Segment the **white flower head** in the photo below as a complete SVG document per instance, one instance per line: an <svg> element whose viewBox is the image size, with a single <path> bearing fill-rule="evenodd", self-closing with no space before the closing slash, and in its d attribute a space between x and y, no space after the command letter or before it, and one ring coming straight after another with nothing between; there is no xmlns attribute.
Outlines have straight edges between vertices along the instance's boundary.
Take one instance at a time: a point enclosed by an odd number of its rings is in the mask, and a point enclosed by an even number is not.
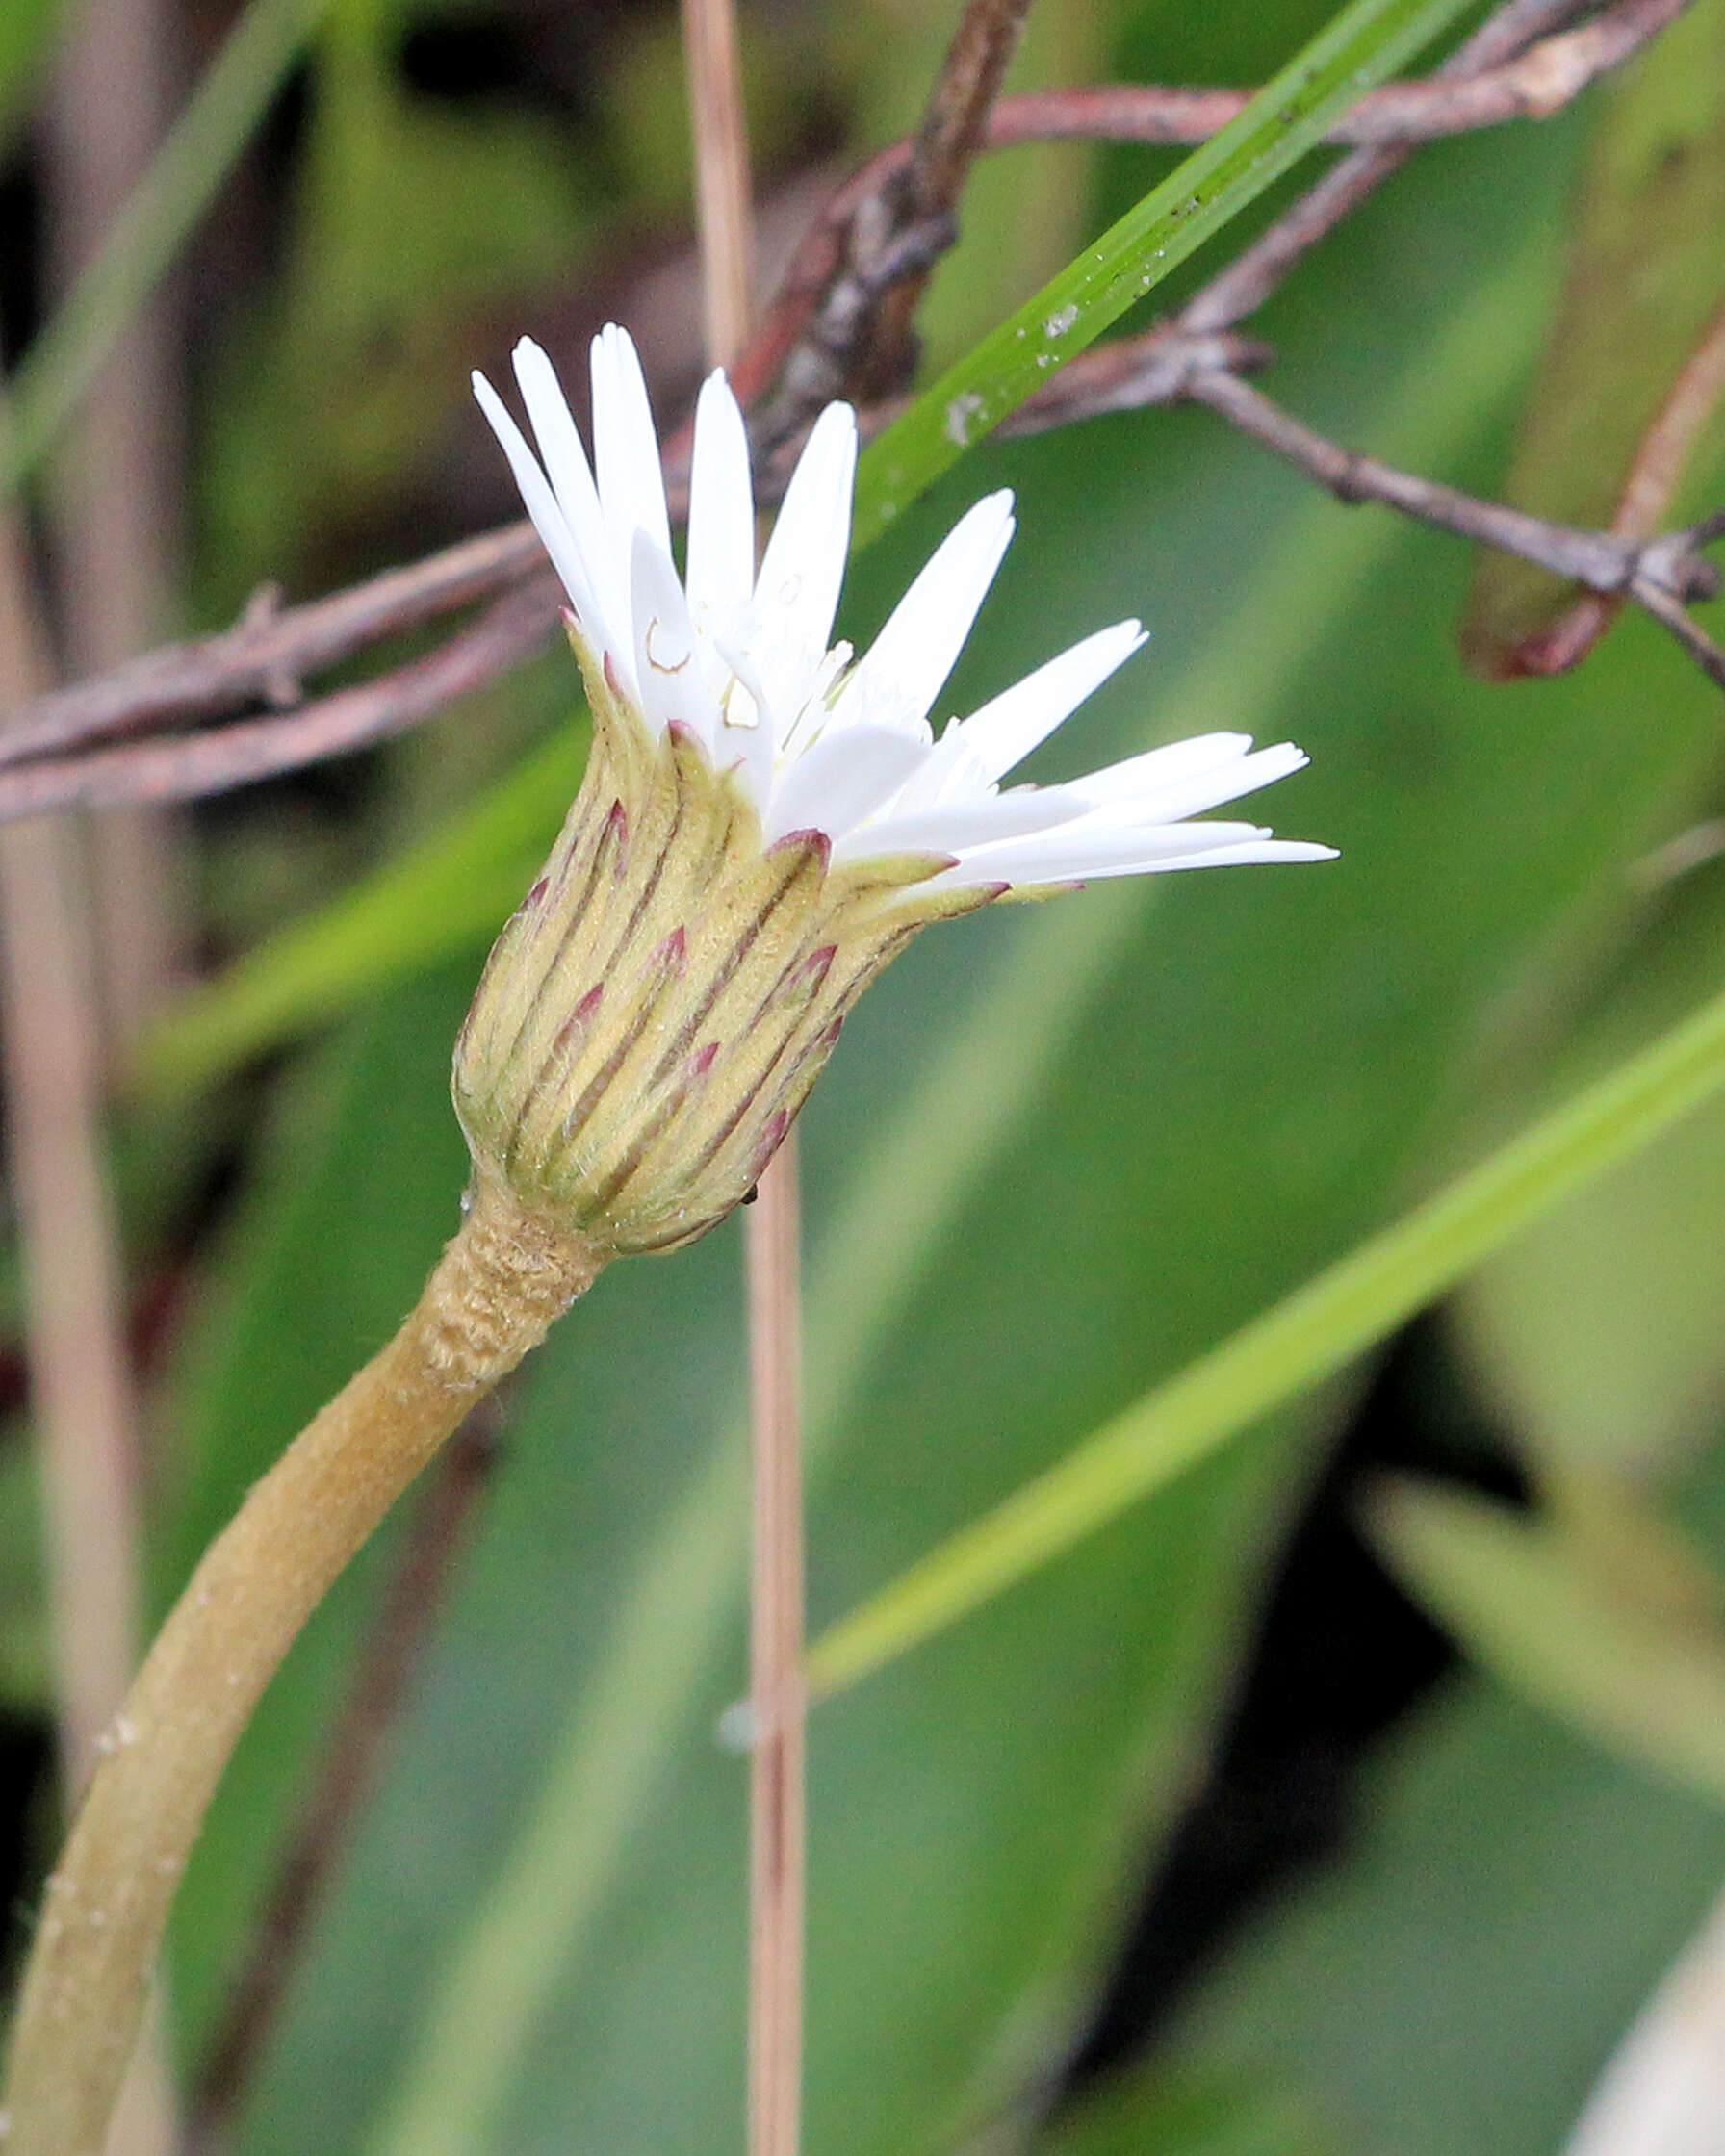
<svg viewBox="0 0 1725 2156"><path fill-rule="evenodd" d="M1136 621L1093 634L937 736L929 721L1014 530L1010 495L991 494L960 519L861 659L831 640L849 541L858 430L849 406L831 404L811 428L759 567L745 424L722 373L702 388L693 437L685 578L677 575L654 424L637 354L626 332L610 326L592 345L594 457L590 463L547 357L524 341L514 361L538 456L481 376L475 386L570 600L570 629L594 709L594 742L582 786L546 868L496 943L455 1053L453 1095L479 1179L503 1183L520 1205L605 1256L676 1246L711 1227L743 1197L784 1137L863 987L921 926L1008 894L1032 895L1086 878L1231 862L1324 859L1329 849L1278 841L1255 825L1191 820L1303 764L1291 744L1253 753L1248 736L1222 732L1159 749L1063 785L1000 787L1007 775L1145 641Z"/></svg>
<svg viewBox="0 0 1725 2156"><path fill-rule="evenodd" d="M486 379L474 385L567 593L578 635L652 731L685 728L718 771L733 771L757 810L767 844L800 830L823 834L835 865L915 853L930 858L921 891L1038 887L1098 877L1219 864L1328 859L1330 848L1277 839L1254 824L1191 820L1300 768L1307 758L1290 743L1253 751L1249 736L1220 732L1168 745L1061 785L1001 787L1000 783L1146 641L1140 623L1127 620L1087 637L937 736L929 718L999 567L1016 526L1009 491L979 500L938 548L862 658L831 640L849 544L858 427L849 405L831 403L814 424L795 469L757 574L754 501L743 417L722 372L708 376L696 404L684 581L676 573L656 432L637 353L629 333L612 324L591 346L594 461L590 464L548 357L528 339L515 348L515 373L539 449L537 459Z"/></svg>

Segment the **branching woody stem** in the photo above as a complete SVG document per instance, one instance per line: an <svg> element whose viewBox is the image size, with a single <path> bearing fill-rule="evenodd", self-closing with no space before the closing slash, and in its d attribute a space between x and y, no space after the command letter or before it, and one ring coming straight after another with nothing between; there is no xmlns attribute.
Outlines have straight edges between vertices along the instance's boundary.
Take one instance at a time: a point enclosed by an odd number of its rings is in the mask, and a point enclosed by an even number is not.
<svg viewBox="0 0 1725 2156"><path fill-rule="evenodd" d="M1711 526L1647 542L1553 524L1397 470L1374 458L1342 449L1307 428L1249 383L1230 373L1204 370L1192 374L1185 395L1225 415L1237 427L1298 467L1348 504L1374 501L1401 509L1409 516L1527 558L1599 592L1628 592L1645 580L1684 602L1717 596L1719 573L1695 551L1698 543L1712 535Z"/></svg>
<svg viewBox="0 0 1725 2156"><path fill-rule="evenodd" d="M494 1187L485 1184L401 1330L303 1430L208 1551L151 1649L104 1750L46 1899L13 2026L5 2156L84 2156L99 2146L142 2012L147 1976L186 1861L216 1785L262 1691L321 1598L404 1488L472 1407L537 1344L554 1319L592 1282L601 1263L587 1245L553 1234Z"/></svg>
<svg viewBox="0 0 1725 2156"><path fill-rule="evenodd" d="M1702 552L1725 530L1721 517L1653 538L1623 528L1592 531L1552 523L1400 470L1329 441L1288 414L1236 371L1262 362L1265 348L1230 333L1189 337L1170 323L1143 336L1094 348L1068 364L1043 396L1021 409L1003 431L1026 433L1109 413L1183 399L1203 403L1348 504L1379 503L1425 523L1528 559L1582 585L1609 607L1633 601L1661 622L1709 676L1725 687L1725 655L1687 614L1688 604L1719 596L1721 574Z"/></svg>
<svg viewBox="0 0 1725 2156"><path fill-rule="evenodd" d="M531 527L520 523L300 607L255 606L234 629L149 654L120 670L25 706L0 747L0 820L44 808L194 797L296 767L403 729L517 664L550 624L551 595ZM1335 140L1368 145L1343 161L1153 338L1097 347L1069 364L1012 424L1020 432L1184 395L1197 373L1231 370L1270 355L1247 339L1219 344L1395 166L1410 141L1556 111L1680 14L1686 0L1616 0L1579 27L1543 35L1575 12L1575 0L1507 0L1429 79L1387 86L1365 96L1335 131ZM760 329L730 372L746 407L763 403L835 284L853 272L846 249L861 204L883 205L916 155L910 139L881 153L837 191L798 249ZM1235 116L1249 92L1116 86L999 99L981 133L984 148L1066 137L1163 142L1201 141ZM444 646L362 686L300 706L301 680L377 643L486 599L501 603ZM1609 589L1652 611L1716 679L1715 654L1673 586L1634 574ZM1505 511L1490 542L1545 563L1578 535ZM883 279L916 279L949 228L940 218L908 227L902 247L880 249ZM278 709L219 729L116 747L88 747L262 700ZM779 431L798 420L795 398L782 400L762 427L759 499L771 500L787 466ZM686 430L667 447L673 514L686 467ZM1403 476L1372 497L1403 508L1423 483ZM1244 399L1223 413L1235 424L1259 408ZM1693 552L1682 535L1651 545L1661 547ZM499 598L528 583L519 608ZM1367 465L1366 487L1388 468Z"/></svg>
<svg viewBox="0 0 1725 2156"><path fill-rule="evenodd" d="M555 585L541 576L520 590L504 594L476 622L426 655L366 682L279 715L242 720L184 736L122 743L77 756L9 763L11 740L0 753L0 820L72 806L99 808L125 803L177 800L215 794L387 738L481 687L525 659L547 638L556 622Z"/></svg>

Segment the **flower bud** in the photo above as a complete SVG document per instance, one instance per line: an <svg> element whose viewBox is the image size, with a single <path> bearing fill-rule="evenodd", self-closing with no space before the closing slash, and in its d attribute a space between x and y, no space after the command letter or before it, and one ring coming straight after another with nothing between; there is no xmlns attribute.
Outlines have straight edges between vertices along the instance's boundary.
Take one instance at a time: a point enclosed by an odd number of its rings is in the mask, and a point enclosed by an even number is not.
<svg viewBox="0 0 1725 2156"><path fill-rule="evenodd" d="M969 910L992 893L964 888L917 898L913 888L945 861L913 854L833 869L829 838L811 829L763 844L758 810L734 772L716 773L701 741L676 723L655 735L576 636L594 713L593 750L581 787L548 863L496 942L454 1053L453 1096L478 1177L503 1184L528 1213L611 1255L674 1248L713 1227L747 1195L793 1120L862 988L926 920Z"/></svg>

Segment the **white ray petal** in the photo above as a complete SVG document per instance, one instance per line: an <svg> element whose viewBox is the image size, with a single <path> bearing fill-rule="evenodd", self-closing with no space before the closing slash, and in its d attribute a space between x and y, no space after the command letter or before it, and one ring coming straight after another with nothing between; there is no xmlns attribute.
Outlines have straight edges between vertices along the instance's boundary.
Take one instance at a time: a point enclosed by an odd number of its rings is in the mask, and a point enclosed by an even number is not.
<svg viewBox="0 0 1725 2156"><path fill-rule="evenodd" d="M818 829L836 841L897 791L928 750L899 731L862 726L825 737L788 766L777 782L763 827L769 842L796 830Z"/></svg>
<svg viewBox="0 0 1725 2156"><path fill-rule="evenodd" d="M1275 840L1269 830L1240 823L1177 825L1155 831L1098 828L1087 822L965 853L955 867L930 881L933 888L993 883L1041 884L1250 861L1311 860L1334 858L1332 849L1300 842Z"/></svg>
<svg viewBox="0 0 1725 2156"><path fill-rule="evenodd" d="M969 848L1055 829L1088 812L1088 803L1068 797L1067 788L1041 789L1025 787L1003 794L985 794L970 800L903 812L895 802L879 820L860 825L835 850L835 860L840 862L908 851L923 851L958 855Z"/></svg>
<svg viewBox="0 0 1725 2156"><path fill-rule="evenodd" d="M631 337L617 324L603 328L592 346L593 431L598 494L613 545L627 550L636 529L647 531L669 558L671 543L658 447L640 361Z"/></svg>
<svg viewBox="0 0 1725 2156"><path fill-rule="evenodd" d="M605 529L597 491L583 445L550 357L530 338L520 339L512 355L515 373L533 430L540 457L575 538L590 567L598 565L605 548Z"/></svg>
<svg viewBox="0 0 1725 2156"><path fill-rule="evenodd" d="M1015 531L1012 493L1003 489L977 501L960 521L918 574L846 684L835 707L834 723L913 724L926 717L958 658Z"/></svg>
<svg viewBox="0 0 1725 2156"><path fill-rule="evenodd" d="M762 560L754 594L753 626L760 676L779 727L786 725L802 704L830 642L848 551L857 440L855 415L848 404L833 403L817 419L790 480Z"/></svg>
<svg viewBox="0 0 1725 2156"><path fill-rule="evenodd" d="M713 372L703 385L696 406L691 465L686 582L689 610L698 627L714 634L726 634L745 614L754 584L755 528L748 443L742 415L722 372Z"/></svg>
<svg viewBox="0 0 1725 2156"><path fill-rule="evenodd" d="M1338 849L1318 843L1268 838L1263 840L1218 848L1205 849L1155 864L1162 871L1217 865L1239 865L1280 862L1318 862L1340 859ZM1109 873L1131 873L1129 869Z"/></svg>
<svg viewBox="0 0 1725 2156"><path fill-rule="evenodd" d="M1148 639L1139 621L1128 620L1100 630L1046 662L961 723L963 739L992 780L1013 769L1064 722L1066 718Z"/></svg>
<svg viewBox="0 0 1725 2156"><path fill-rule="evenodd" d="M657 731L677 722L692 730L711 752L715 717L695 655L695 635L681 584L670 558L646 532L634 532L631 559L631 613L636 628L635 674L644 714Z"/></svg>
<svg viewBox="0 0 1725 2156"><path fill-rule="evenodd" d="M1310 759L1291 743L1282 743L1229 760L1182 780L1170 778L1160 751L1104 768L1074 783L1072 787L1099 811L1116 820L1176 822L1244 796L1303 768Z"/></svg>
<svg viewBox="0 0 1725 2156"><path fill-rule="evenodd" d="M525 505L585 632L601 646L608 644L610 626L596 603L581 554L572 535L554 493L515 423L486 378L476 371L471 377L475 394L506 456Z"/></svg>

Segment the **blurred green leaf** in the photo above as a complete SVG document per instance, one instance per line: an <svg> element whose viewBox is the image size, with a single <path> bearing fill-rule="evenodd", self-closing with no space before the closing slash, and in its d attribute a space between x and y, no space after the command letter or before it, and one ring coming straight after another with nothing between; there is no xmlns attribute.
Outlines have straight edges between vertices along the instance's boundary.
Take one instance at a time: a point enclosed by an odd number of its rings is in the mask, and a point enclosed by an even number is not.
<svg viewBox="0 0 1725 2156"><path fill-rule="evenodd" d="M131 1080L145 1099L169 1098L209 1086L256 1055L347 1011L386 988L441 963L496 932L522 895L555 836L579 780L585 732L570 726L530 755L468 809L311 914L249 952L211 982L185 994L153 1025L135 1052Z"/></svg>
<svg viewBox="0 0 1725 2156"><path fill-rule="evenodd" d="M125 328L160 282L297 58L327 0L248 0L247 8L194 90L163 147L130 196L66 301L38 335L11 378L0 442L0 484L14 485L43 457Z"/></svg>
<svg viewBox="0 0 1725 2156"><path fill-rule="evenodd" d="M248 333L231 344L218 376L203 476L212 562L227 599L260 578L291 572L294 554L334 527L348 533L425 482L427 464L442 452L452 411L466 409L475 321L508 305L512 312L580 274L597 193L568 135L549 116L488 98L458 105L414 93L401 76L400 51L420 0L346 0L331 13L314 49L309 128L296 178L284 275L260 303Z"/></svg>
<svg viewBox="0 0 1725 2156"><path fill-rule="evenodd" d="M20 1431L13 1429L0 1445L0 1706L14 1712L47 1713L52 1693L46 1588L37 1458Z"/></svg>
<svg viewBox="0 0 1725 2156"><path fill-rule="evenodd" d="M1509 474L1506 498L1531 513L1589 528L1611 525L1638 445L1725 299L1717 235L1725 226L1725 0L1700 0L1603 90L1573 233L1568 272ZM1516 557L1490 551L1482 553L1464 617L1463 643L1471 660L1490 675L1511 667L1514 647L1549 629L1579 589Z"/></svg>
<svg viewBox="0 0 1725 2156"><path fill-rule="evenodd" d="M1036 2141L1038 2156L1329 2156L1333 2141L1302 2104L1263 2084L1263 2077L1185 2075L1154 2066L1111 2077L1096 2091L1061 2109Z"/></svg>
<svg viewBox="0 0 1725 2156"><path fill-rule="evenodd" d="M13 129L35 87L37 75L47 55L60 10L60 0L12 0L0 13L0 147L9 143Z"/></svg>
<svg viewBox="0 0 1725 2156"><path fill-rule="evenodd" d="M1715 1897L1725 1866L1725 1824L1715 1807L1658 1787L1482 1679L1454 1685L1396 1736L1355 1792L1352 1831L1331 1861L1269 1903L1203 1979L1162 2050L1164 2071L1259 2078L1334 2122L1337 2156L1554 2156L1627 2026Z"/></svg>
<svg viewBox="0 0 1725 2156"><path fill-rule="evenodd" d="M1262 89L1245 109L945 373L868 446L859 466L855 539L863 545L880 533L929 483L1035 392L1050 370L1080 352L1318 143L1336 116L1455 19L1467 0L1350 0L1329 24Z"/></svg>
<svg viewBox="0 0 1725 2156"><path fill-rule="evenodd" d="M1580 1194L1480 1270L1456 1300L1453 1327L1491 1401L1536 1458L1642 1475L1662 1473L1691 1453L1725 1399L1725 1248L1717 1228L1725 1208L1725 1106L1710 1104L1597 1184ZM1725 975L1725 876L1712 866L1682 878L1625 946L1553 1065L1549 1085L1579 1086L1636 1050Z"/></svg>
<svg viewBox="0 0 1725 2156"><path fill-rule="evenodd" d="M1364 1513L1375 1543L1408 1590L1479 1663L1540 1707L1641 1770L1661 1774L1686 1789L1725 1805L1725 1628L1689 1620L1640 1589L1653 1534L1625 1493L1619 1500L1624 1548L1565 1530L1561 1516L1529 1515L1473 1494L1396 1477L1372 1490ZM1681 1578L1692 1561L1679 1545L1669 1570Z"/></svg>

